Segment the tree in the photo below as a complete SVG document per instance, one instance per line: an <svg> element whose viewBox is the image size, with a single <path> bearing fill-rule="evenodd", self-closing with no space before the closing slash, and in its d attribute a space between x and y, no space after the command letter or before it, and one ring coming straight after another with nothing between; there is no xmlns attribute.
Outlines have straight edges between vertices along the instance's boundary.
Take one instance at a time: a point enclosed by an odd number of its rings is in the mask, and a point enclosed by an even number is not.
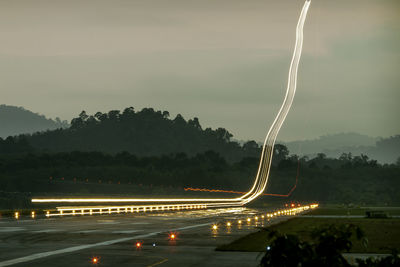
<svg viewBox="0 0 400 267"><path fill-rule="evenodd" d="M367 240L364 236L364 234L360 227L352 224L343 224L339 225L334 224L324 227L314 230L312 234L312 238L317 241L314 248L316 254L316 258L315 262L318 263L316 266L350 266L347 262L342 255L343 252L349 252L353 245L351 239L354 234L357 240L362 240L364 246L368 245L367 244Z"/></svg>
<svg viewBox="0 0 400 267"><path fill-rule="evenodd" d="M287 159L289 152L288 148L284 145L280 144L275 144L274 149L273 160L273 164L276 165L283 160Z"/></svg>
<svg viewBox="0 0 400 267"><path fill-rule="evenodd" d="M82 127L83 127L84 123L84 122L81 118L77 117L79 118L73 118L71 121L71 129L78 129Z"/></svg>
<svg viewBox="0 0 400 267"><path fill-rule="evenodd" d="M188 125L192 126L192 127L197 129L200 130L202 129L200 123L199 124L199 119L196 117L194 117L193 120L189 120L188 123Z"/></svg>
<svg viewBox="0 0 400 267"><path fill-rule="evenodd" d="M350 153L342 153L339 158L340 161L342 161L346 163L351 162L352 158L352 153L348 152Z"/></svg>
<svg viewBox="0 0 400 267"><path fill-rule="evenodd" d="M118 110L112 110L108 112L108 118L112 121L118 121L120 116L120 111Z"/></svg>
<svg viewBox="0 0 400 267"><path fill-rule="evenodd" d="M88 114L87 116L86 111L82 111L79 115L79 117L84 123L88 118Z"/></svg>
<svg viewBox="0 0 400 267"><path fill-rule="evenodd" d="M163 118L168 119L170 115L171 114L167 111L163 111L162 114Z"/></svg>
<svg viewBox="0 0 400 267"><path fill-rule="evenodd" d="M261 261L261 266L269 266L273 267L278 266L282 267L303 266L324 266L347 267L351 265L343 258L342 253L351 249L352 245L351 239L354 235L357 240L366 240L362 231L359 227L351 224L341 225L337 225L333 224L328 226L317 229L312 233L313 242L300 241L296 235L288 234L282 234L276 231L271 231L269 237L272 241L268 246L265 254Z"/></svg>
<svg viewBox="0 0 400 267"><path fill-rule="evenodd" d="M71 120L71 128L73 129L77 129L82 128L85 124L85 123L89 116L87 115L85 111L82 111L79 115L79 117Z"/></svg>
<svg viewBox="0 0 400 267"><path fill-rule="evenodd" d="M108 118L106 113L103 114L102 112L96 112L94 116L98 121L103 122Z"/></svg>
<svg viewBox="0 0 400 267"><path fill-rule="evenodd" d="M318 153L316 158L318 161L322 161L326 159L326 154L322 153Z"/></svg>
<svg viewBox="0 0 400 267"><path fill-rule="evenodd" d="M258 144L253 140L249 141L243 144L243 148L245 152L250 151L258 150L259 148Z"/></svg>
<svg viewBox="0 0 400 267"><path fill-rule="evenodd" d="M395 249L393 249L391 255L386 257L380 258L373 258L371 257L364 260L360 259L356 259L358 266L359 267L391 267L400 266L400 259L398 251Z"/></svg>
<svg viewBox="0 0 400 267"><path fill-rule="evenodd" d="M185 120L181 114L177 114L174 120L172 121L176 124L182 126L186 125L186 121Z"/></svg>
<svg viewBox="0 0 400 267"><path fill-rule="evenodd" d="M233 136L229 131L225 129L220 127L221 128L216 129L215 132L217 139L222 140L226 142L230 142L231 137L233 137Z"/></svg>
<svg viewBox="0 0 400 267"><path fill-rule="evenodd" d="M275 239L269 246L268 244L266 252L260 263L261 266L283 267L306 266L311 266L313 258L313 250L311 245L305 242L300 241L297 236L291 235L281 234L277 232L270 232L269 238Z"/></svg>
<svg viewBox="0 0 400 267"><path fill-rule="evenodd" d="M125 119L133 117L135 114L134 108L132 107L127 107L129 108L125 108L122 114L122 115Z"/></svg>

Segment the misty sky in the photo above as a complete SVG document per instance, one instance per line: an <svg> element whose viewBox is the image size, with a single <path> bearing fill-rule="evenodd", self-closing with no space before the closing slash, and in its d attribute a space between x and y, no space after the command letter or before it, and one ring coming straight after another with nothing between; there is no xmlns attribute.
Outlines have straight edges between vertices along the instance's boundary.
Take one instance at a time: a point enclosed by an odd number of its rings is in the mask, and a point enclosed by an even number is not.
<svg viewBox="0 0 400 267"><path fill-rule="evenodd" d="M255 1L231 0L89 0L26 0L12 1L0 0L0 104L17 105L53 118L57 116L69 120L84 110L90 113L133 106L137 110L146 107L170 111L173 117L179 112L187 119L198 116L203 127L224 127L233 133L235 138L262 140L280 105L286 88L288 68L294 44L294 31L304 0ZM384 137L400 133L399 113L400 85L400 0L313 0L305 26L304 50L300 66L297 92L292 109L277 139L286 140L313 138L327 133L354 132Z"/></svg>

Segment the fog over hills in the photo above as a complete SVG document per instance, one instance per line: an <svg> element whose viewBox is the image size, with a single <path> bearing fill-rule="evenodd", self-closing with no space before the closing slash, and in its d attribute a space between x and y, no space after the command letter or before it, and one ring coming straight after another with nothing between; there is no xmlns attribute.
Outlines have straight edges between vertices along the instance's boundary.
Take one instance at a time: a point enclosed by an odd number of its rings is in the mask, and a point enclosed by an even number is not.
<svg viewBox="0 0 400 267"><path fill-rule="evenodd" d="M291 153L310 157L310 158L314 157L319 153L325 153L328 157L337 158L343 153L350 153L353 155L358 155L363 154L382 163L394 163L400 156L400 135L393 136L388 138L381 138L369 137L369 136L356 133L340 133L336 134L327 135L311 140L307 140L288 142L279 142L286 145Z"/></svg>
<svg viewBox="0 0 400 267"><path fill-rule="evenodd" d="M25 109L23 107L19 107L1 104L0 107L0 137L5 138L11 136L27 133L32 133L40 131L51 130L59 128L64 128L69 127L68 121L61 121L58 117L54 120L47 118L43 115L41 115Z"/></svg>

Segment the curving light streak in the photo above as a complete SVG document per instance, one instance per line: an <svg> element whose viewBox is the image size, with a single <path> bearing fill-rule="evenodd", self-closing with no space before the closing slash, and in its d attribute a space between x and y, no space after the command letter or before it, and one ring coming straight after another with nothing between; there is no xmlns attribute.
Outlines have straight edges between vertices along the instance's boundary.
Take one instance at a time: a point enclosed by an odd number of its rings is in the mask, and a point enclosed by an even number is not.
<svg viewBox="0 0 400 267"><path fill-rule="evenodd" d="M222 193L242 194L246 194L246 192L235 191L231 190L212 189L200 188L196 188L188 187L183 189L186 191L194 191L203 192ZM295 184L293 186L289 191L287 194L265 193L261 194L264 196L268 196L285 197L289 197L293 192L296 188L298 183L299 172L300 166L300 162L298 162L298 164L296 178Z"/></svg>
<svg viewBox="0 0 400 267"><path fill-rule="evenodd" d="M275 142L279 131L289 111L293 101L296 90L297 76L298 67L301 55L303 40L303 29L306 17L311 1L312 0L306 0L301 12L296 29L296 41L294 51L289 70L288 81L285 98L277 115L268 132L264 142L258 170L253 186L247 193L240 197L236 198L198 198L194 199L188 198L178 198L172 199L166 198L162 199L152 198L91 198L75 198L31 199L35 203L47 203L51 202L62 203L150 203L154 204L161 203L180 203L180 205L191 205L192 203L201 204L206 204L206 208L215 207L241 206L253 200L261 195L265 189L267 184L269 175Z"/></svg>

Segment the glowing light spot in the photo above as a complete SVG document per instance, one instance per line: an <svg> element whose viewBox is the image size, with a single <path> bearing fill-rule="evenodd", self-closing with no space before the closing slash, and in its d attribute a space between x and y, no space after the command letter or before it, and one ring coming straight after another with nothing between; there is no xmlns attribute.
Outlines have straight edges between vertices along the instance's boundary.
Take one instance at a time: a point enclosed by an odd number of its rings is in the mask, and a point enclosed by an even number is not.
<svg viewBox="0 0 400 267"><path fill-rule="evenodd" d="M249 218L247 218L247 222L250 222L252 220Z"/></svg>
<svg viewBox="0 0 400 267"><path fill-rule="evenodd" d="M136 242L136 248L141 248L142 247L142 243L140 242Z"/></svg>
<svg viewBox="0 0 400 267"><path fill-rule="evenodd" d="M212 227L213 230L217 230L218 228L218 227L215 223Z"/></svg>
<svg viewBox="0 0 400 267"><path fill-rule="evenodd" d="M32 211L31 213L31 217L34 218L35 218L35 211Z"/></svg>
<svg viewBox="0 0 400 267"><path fill-rule="evenodd" d="M19 212L15 212L14 215L15 219L19 219Z"/></svg>
<svg viewBox="0 0 400 267"><path fill-rule="evenodd" d="M238 220L238 224L241 224L243 222L240 220Z"/></svg>
<svg viewBox="0 0 400 267"><path fill-rule="evenodd" d="M231 222L227 222L228 223L226 224L229 228L231 226Z"/></svg>
<svg viewBox="0 0 400 267"><path fill-rule="evenodd" d="M93 263L91 264L96 264L96 266L99 262L99 258L95 257L93 257L91 261Z"/></svg>

